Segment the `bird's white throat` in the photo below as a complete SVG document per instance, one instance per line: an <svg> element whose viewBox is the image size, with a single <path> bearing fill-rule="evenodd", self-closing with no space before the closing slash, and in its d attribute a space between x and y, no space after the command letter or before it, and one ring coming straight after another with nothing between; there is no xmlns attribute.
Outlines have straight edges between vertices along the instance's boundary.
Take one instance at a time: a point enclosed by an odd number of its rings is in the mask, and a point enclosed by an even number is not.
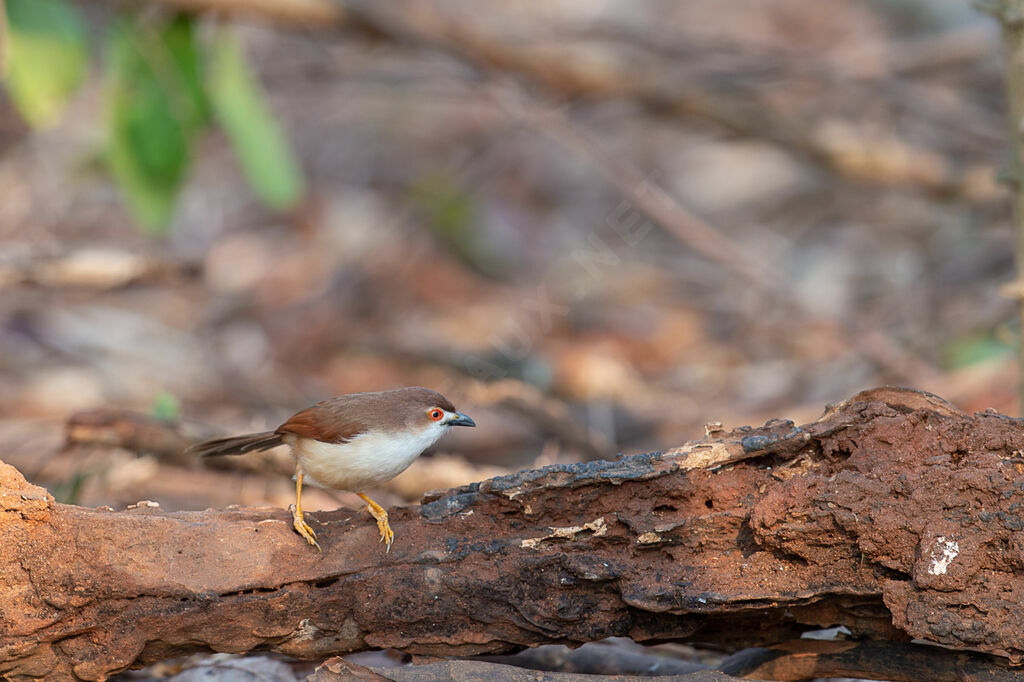
<svg viewBox="0 0 1024 682"><path fill-rule="evenodd" d="M439 423L433 423L419 430L387 431L370 431L356 436L346 443L336 444L290 435L285 440L291 447L300 469L310 482L323 487L360 492L368 489L401 473L421 454L449 430L449 426Z"/></svg>

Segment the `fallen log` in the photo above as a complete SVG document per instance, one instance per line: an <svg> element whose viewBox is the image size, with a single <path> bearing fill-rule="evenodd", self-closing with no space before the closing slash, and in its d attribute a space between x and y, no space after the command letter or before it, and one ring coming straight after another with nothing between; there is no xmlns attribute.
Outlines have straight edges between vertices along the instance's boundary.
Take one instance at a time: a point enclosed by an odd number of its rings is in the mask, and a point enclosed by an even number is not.
<svg viewBox="0 0 1024 682"><path fill-rule="evenodd" d="M261 648L310 659L385 646L439 656L501 653L546 643L578 644L611 636L703 643L727 649L787 641L810 629L844 624L856 637L894 640L925 639L953 648L1024 658L1024 621L1018 614L1024 595L1024 422L992 413L965 414L933 395L899 389L876 389L829 408L819 420L800 427L784 421L712 435L671 451L531 470L425 496L421 505L390 510L397 541L388 555L378 543L375 523L365 512L345 510L310 514L324 551L318 554L293 533L286 510L236 509L166 513L147 503L119 512L62 505L7 465L0 465L0 674L10 679L100 679L127 668L198 650L241 652Z"/></svg>

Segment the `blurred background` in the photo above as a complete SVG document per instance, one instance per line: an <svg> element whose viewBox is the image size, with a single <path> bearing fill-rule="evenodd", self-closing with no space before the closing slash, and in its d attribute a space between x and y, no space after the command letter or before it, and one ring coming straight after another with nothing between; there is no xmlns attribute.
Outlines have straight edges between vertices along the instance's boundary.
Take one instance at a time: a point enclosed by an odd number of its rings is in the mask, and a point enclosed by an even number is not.
<svg viewBox="0 0 1024 682"><path fill-rule="evenodd" d="M199 463L180 455L194 439L272 428L299 409L331 395L412 385L435 387L476 420L479 428L457 430L374 498L386 505L414 501L422 492L528 467L670 448L703 436L708 422L731 428L776 417L805 421L865 388L891 383L933 391L967 409L1015 411L1014 302L998 291L1014 274L1009 192L998 180L1008 155L998 26L965 2L945 0L671 2L590 1L386 3L284 2L189 2L117 3L7 0L6 86L0 95L0 457L67 502L118 507L148 498L170 509L290 504L294 494L285 452ZM309 490L306 509L362 506L350 494ZM178 5L214 10L178 16Z"/></svg>

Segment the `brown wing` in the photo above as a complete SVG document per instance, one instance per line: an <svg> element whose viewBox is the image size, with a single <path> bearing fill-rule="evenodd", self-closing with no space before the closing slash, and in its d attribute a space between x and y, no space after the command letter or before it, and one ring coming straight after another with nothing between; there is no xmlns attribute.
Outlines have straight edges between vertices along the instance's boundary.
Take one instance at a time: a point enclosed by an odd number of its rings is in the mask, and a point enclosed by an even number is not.
<svg viewBox="0 0 1024 682"><path fill-rule="evenodd" d="M329 403L322 403L298 412L274 431L278 434L284 434L289 433L316 440L331 443L344 443L367 430L361 420L345 414L343 410L333 409Z"/></svg>

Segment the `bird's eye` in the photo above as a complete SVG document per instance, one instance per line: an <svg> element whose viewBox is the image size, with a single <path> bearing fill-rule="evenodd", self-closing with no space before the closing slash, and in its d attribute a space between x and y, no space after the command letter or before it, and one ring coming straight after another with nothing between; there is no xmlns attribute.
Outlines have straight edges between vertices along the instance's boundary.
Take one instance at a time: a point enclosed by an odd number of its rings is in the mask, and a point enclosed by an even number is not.
<svg viewBox="0 0 1024 682"><path fill-rule="evenodd" d="M434 408L429 413L430 418L434 421L438 421L442 419L444 415L444 411Z"/></svg>

